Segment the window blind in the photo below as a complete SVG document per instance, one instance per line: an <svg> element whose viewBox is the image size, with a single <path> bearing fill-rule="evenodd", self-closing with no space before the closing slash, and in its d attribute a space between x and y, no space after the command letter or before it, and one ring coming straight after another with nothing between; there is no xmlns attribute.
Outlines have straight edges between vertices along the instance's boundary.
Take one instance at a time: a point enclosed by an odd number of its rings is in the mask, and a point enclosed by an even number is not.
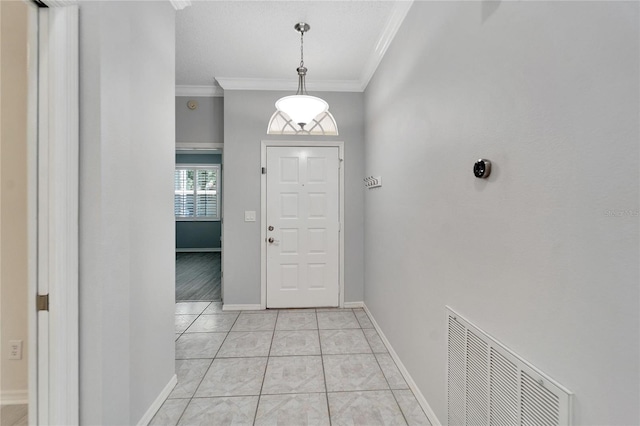
<svg viewBox="0 0 640 426"><path fill-rule="evenodd" d="M176 168L174 180L174 209L176 218L184 220L207 220L219 220L219 165L212 166L180 166Z"/></svg>

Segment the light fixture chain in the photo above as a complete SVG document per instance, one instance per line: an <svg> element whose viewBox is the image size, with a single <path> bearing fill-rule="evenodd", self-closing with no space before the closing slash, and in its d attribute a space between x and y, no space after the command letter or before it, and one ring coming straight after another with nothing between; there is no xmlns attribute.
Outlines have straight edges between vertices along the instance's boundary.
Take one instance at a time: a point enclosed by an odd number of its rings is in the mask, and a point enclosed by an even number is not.
<svg viewBox="0 0 640 426"><path fill-rule="evenodd" d="M303 43L304 31L302 31L300 32L301 36L301 59L300 66L303 67L304 65L304 58Z"/></svg>

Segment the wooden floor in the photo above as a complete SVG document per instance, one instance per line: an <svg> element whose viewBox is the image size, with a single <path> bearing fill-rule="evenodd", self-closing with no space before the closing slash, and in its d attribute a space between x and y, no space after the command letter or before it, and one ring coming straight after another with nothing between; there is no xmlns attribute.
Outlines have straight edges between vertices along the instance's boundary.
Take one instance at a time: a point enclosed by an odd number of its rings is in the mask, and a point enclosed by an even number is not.
<svg viewBox="0 0 640 426"><path fill-rule="evenodd" d="M207 253L176 253L176 301L221 301L221 252L209 252Z"/></svg>
<svg viewBox="0 0 640 426"><path fill-rule="evenodd" d="M0 425L5 426L17 426L28 425L28 405L2 405L0 408Z"/></svg>

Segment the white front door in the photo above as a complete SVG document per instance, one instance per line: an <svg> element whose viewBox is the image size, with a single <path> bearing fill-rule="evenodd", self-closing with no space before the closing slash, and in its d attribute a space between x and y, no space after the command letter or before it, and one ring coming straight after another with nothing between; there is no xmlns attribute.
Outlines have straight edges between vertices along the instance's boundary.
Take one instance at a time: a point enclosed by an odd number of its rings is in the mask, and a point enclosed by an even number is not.
<svg viewBox="0 0 640 426"><path fill-rule="evenodd" d="M267 241L267 308L339 306L339 156L337 147L267 147L266 233Z"/></svg>

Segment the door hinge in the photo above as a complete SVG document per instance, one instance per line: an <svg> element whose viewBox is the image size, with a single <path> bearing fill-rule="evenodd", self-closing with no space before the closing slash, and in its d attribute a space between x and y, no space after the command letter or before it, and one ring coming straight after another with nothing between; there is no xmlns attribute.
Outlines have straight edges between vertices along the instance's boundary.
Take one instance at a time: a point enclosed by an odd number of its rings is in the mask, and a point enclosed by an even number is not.
<svg viewBox="0 0 640 426"><path fill-rule="evenodd" d="M266 167L262 167L261 170L261 174L264 174L262 175L266 174Z"/></svg>
<svg viewBox="0 0 640 426"><path fill-rule="evenodd" d="M37 307L37 311L49 311L49 295L47 294L45 295L37 295L37 304L36 302Z"/></svg>

